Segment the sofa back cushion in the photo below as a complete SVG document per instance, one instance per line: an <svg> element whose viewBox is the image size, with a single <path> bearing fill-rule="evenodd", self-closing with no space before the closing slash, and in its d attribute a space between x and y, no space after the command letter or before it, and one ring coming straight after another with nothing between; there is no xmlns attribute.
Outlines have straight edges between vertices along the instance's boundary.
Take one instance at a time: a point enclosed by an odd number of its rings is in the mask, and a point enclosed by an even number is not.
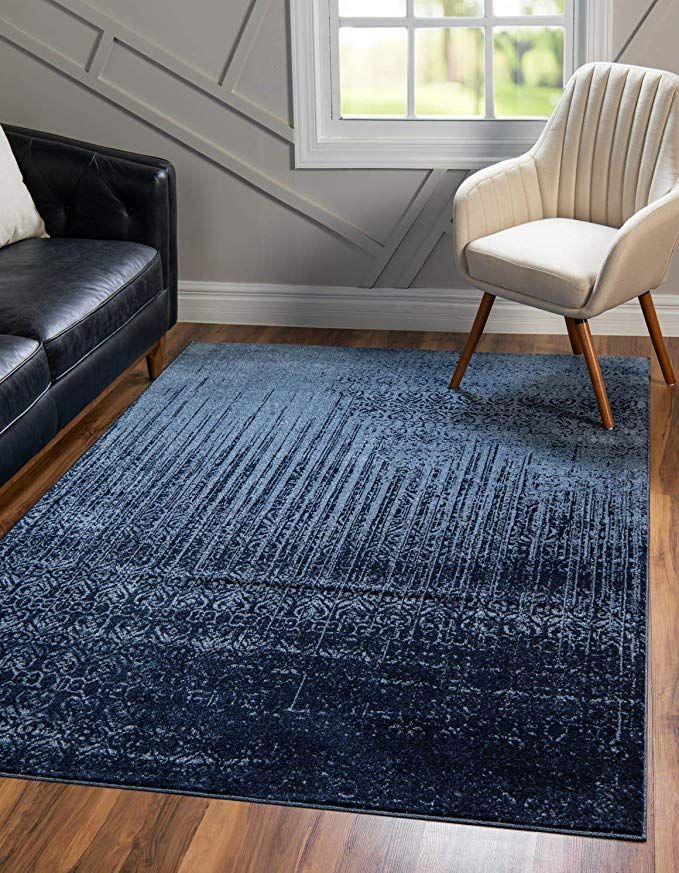
<svg viewBox="0 0 679 873"><path fill-rule="evenodd" d="M0 128L0 248L23 239L47 236L44 223L23 180L21 173L4 131Z"/></svg>

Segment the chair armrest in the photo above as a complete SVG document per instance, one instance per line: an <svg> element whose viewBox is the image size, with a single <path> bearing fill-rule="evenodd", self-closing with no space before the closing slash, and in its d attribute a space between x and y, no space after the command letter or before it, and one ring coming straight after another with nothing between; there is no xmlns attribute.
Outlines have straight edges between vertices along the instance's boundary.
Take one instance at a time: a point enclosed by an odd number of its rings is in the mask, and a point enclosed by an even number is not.
<svg viewBox="0 0 679 873"><path fill-rule="evenodd" d="M667 194L636 213L620 228L607 254L586 309L589 316L598 315L617 305L658 287L666 281L671 260L679 239L679 184Z"/></svg>
<svg viewBox="0 0 679 873"><path fill-rule="evenodd" d="M464 180L458 189L454 200L453 219L453 232L455 252L458 269L469 279L465 248L471 241L534 220L543 219L543 208L535 161L532 152L516 157L481 170Z"/></svg>
<svg viewBox="0 0 679 873"><path fill-rule="evenodd" d="M164 284L170 291L170 326L175 323L177 312L177 281L176 182L174 167L168 161L85 143L50 134L3 125L27 186L51 236L131 241L146 244L158 250L162 260Z"/></svg>

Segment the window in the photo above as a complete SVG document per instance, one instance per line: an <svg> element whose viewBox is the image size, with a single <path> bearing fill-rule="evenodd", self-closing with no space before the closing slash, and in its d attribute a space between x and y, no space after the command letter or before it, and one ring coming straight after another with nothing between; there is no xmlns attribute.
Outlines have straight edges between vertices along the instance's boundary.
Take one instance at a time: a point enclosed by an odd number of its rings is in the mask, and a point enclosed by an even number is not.
<svg viewBox="0 0 679 873"><path fill-rule="evenodd" d="M293 70L295 99L296 157L297 167L475 167L521 153L533 144L562 93L564 82L578 65L591 57L608 58L609 0L292 0Z"/></svg>

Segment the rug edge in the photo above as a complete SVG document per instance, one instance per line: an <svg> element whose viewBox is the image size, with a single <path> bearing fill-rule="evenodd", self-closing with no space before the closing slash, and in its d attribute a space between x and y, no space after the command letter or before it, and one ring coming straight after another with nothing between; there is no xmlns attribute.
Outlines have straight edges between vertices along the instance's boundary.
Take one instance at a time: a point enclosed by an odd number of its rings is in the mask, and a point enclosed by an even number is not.
<svg viewBox="0 0 679 873"><path fill-rule="evenodd" d="M343 813L425 821L532 832L557 834L567 836L586 837L644 843L648 838L646 820L644 815L644 827L641 834L631 834L580 830L477 819L450 817L327 804L259 798L243 795L227 794L119 783L60 778L22 773L14 773L0 770L0 778L15 779L39 782L115 790L125 790L238 802Z"/></svg>

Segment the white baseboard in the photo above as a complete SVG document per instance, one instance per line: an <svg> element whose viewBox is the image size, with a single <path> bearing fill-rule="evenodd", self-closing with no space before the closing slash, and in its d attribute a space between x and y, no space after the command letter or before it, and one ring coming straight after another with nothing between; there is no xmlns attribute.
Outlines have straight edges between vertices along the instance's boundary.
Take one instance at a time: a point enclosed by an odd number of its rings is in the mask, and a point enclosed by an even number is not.
<svg viewBox="0 0 679 873"><path fill-rule="evenodd" d="M180 282L179 315L180 321L230 324L367 329L465 332L471 327L481 293L470 289L397 289L233 283L193 282ZM498 298L487 325L488 332L542 334L566 332L563 319L559 316ZM593 333L613 335L643 335L647 333L638 303L632 301L591 320ZM657 294L654 299L665 336L679 336L679 295Z"/></svg>

